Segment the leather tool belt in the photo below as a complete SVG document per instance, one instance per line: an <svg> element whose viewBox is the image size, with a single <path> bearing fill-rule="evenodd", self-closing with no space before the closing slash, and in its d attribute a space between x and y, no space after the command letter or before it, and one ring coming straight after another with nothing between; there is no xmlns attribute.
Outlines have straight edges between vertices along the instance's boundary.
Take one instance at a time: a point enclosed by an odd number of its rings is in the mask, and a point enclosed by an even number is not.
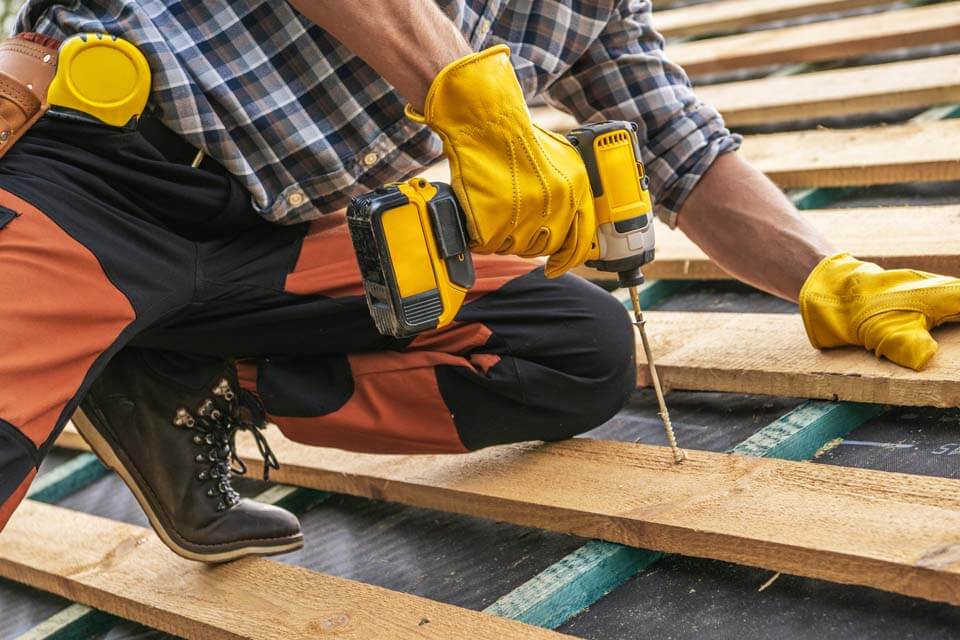
<svg viewBox="0 0 960 640"><path fill-rule="evenodd" d="M30 33L24 33L0 42L0 158L38 120L49 110L46 94L57 69L59 42L46 36Z"/></svg>

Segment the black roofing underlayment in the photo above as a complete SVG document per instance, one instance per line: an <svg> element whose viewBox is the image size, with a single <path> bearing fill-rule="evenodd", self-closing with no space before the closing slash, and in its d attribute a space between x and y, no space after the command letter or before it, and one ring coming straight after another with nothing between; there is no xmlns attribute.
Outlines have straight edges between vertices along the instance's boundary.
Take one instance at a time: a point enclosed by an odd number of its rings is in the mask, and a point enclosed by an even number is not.
<svg viewBox="0 0 960 640"><path fill-rule="evenodd" d="M768 584L772 572L715 561L673 556L660 560L559 629L580 637L610 640L633 638L758 640L769 638L952 638L960 636L960 609L863 588L783 575ZM279 560L473 609L481 609L582 544L583 539L469 517L337 495L302 516L306 547ZM960 478L960 410L895 408L867 422L818 458L815 463ZM799 404L799 399L698 392L675 392L668 399L679 442L686 448L723 452ZM699 283L665 301L659 308L674 311L722 311L795 314L797 307L733 282ZM13 639L71 603L62 599L0 579L0 640ZM663 444L662 429L651 392L641 390L621 413L586 437ZM60 503L65 507L146 526L146 521L129 492L115 476L108 476ZM862 190L833 206L874 206L886 204L936 204L960 202L960 185L953 183L879 187ZM132 640L171 637L132 623L122 622L100 638ZM861 126L879 121L903 121L914 112L829 120L829 126ZM952 45L923 48L917 56L942 55L960 48ZM54 450L43 470L61 463L75 454ZM859 61L875 63L905 56L901 53L872 55ZM246 481L241 488L246 495L254 495L266 485ZM809 128L809 123L793 123L763 130ZM726 76L744 78L748 73L738 72Z"/></svg>

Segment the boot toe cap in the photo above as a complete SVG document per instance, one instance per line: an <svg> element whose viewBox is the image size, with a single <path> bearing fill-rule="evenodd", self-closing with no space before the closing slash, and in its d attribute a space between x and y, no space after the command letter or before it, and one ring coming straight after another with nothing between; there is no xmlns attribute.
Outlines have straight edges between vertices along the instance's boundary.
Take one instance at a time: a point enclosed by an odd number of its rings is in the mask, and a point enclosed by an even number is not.
<svg viewBox="0 0 960 640"><path fill-rule="evenodd" d="M267 546L274 540L279 544L297 538L303 538L299 520L295 515L282 508L248 499L244 499L235 507L226 513L219 527L227 536L239 541L246 541Z"/></svg>

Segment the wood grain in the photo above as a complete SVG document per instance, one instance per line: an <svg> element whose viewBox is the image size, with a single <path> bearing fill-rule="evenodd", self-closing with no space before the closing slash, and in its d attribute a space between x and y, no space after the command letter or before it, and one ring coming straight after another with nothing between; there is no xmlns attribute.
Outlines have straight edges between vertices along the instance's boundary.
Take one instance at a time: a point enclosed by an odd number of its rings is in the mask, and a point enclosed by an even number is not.
<svg viewBox="0 0 960 640"><path fill-rule="evenodd" d="M802 214L837 247L865 260L875 262L886 268L911 268L960 277L960 205L842 209L807 211ZM731 277L714 263L680 231L669 229L657 221L657 259L642 270L651 279L689 279L704 280L727 279ZM576 271L582 276L595 281L615 281L617 276L582 267Z"/></svg>
<svg viewBox="0 0 960 640"><path fill-rule="evenodd" d="M896 109L915 108L960 102L960 54L916 60L710 85L695 88L698 97L721 112L726 123L731 126L753 125L839 116L851 114L884 112ZM543 127L560 132L570 131L579 124L572 115L549 106L535 106L530 109L534 120Z"/></svg>
<svg viewBox="0 0 960 640"><path fill-rule="evenodd" d="M710 558L843 583L857 584L960 605L960 482L946 479L693 451L682 465L675 465L667 447L578 439L547 445L532 443L494 448L463 456L379 456L308 447L283 440L274 432L270 440L282 464L278 479L319 489L471 515L596 538L642 548ZM666 327L667 314L651 314L650 326ZM257 455L251 441L239 444L245 458Z"/></svg>
<svg viewBox="0 0 960 640"><path fill-rule="evenodd" d="M558 638L567 636L484 614L264 559L250 558L223 565L209 566L181 559L167 550L151 531L146 529L28 500L19 508L0 537L0 575L178 636L207 640L225 638L289 639L327 637L368 639L385 638Z"/></svg>
<svg viewBox="0 0 960 640"><path fill-rule="evenodd" d="M658 370L668 388L754 393L771 395L914 406L957 407L960 403L960 325L952 324L933 331L941 349L925 370L916 372L877 358L859 346L819 351L809 345L799 316L790 314L649 312L646 316ZM639 351L638 384L647 385L645 360Z"/></svg>
<svg viewBox="0 0 960 640"><path fill-rule="evenodd" d="M877 51L945 42L960 39L960 2L951 2L798 26L669 45L665 48L667 57L684 68L691 75L727 71L736 69L789 63L810 62L849 58Z"/></svg>
<svg viewBox="0 0 960 640"><path fill-rule="evenodd" d="M928 182L960 179L960 121L950 120L938 122L921 122L847 130L818 130L747 136L740 153L781 187L787 188L802 187L859 186L908 182Z"/></svg>
<svg viewBox="0 0 960 640"><path fill-rule="evenodd" d="M718 109L729 126L753 125L913 108L960 102L960 54L934 58L747 81L709 85L697 88L696 93L700 99ZM558 117L543 115L550 124L565 122Z"/></svg>
<svg viewBox="0 0 960 640"><path fill-rule="evenodd" d="M684 37L733 30L773 21L807 15L839 11L846 11L862 7L880 4L885 0L778 0L774 2L767 0L725 0L653 12L653 24L655 29L666 37Z"/></svg>

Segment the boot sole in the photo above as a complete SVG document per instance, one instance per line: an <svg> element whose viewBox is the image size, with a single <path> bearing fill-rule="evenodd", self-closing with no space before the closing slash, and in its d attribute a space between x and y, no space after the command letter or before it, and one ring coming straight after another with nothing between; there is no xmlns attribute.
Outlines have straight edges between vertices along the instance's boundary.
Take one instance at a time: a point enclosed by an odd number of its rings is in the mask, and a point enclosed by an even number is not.
<svg viewBox="0 0 960 640"><path fill-rule="evenodd" d="M303 547L303 534L286 538L279 538L269 544L222 548L210 544L211 551L201 551L191 548L176 540L166 522L166 517L157 512L141 489L138 483L110 444L90 420L79 406L73 416L73 422L77 429L104 465L120 477L132 493L145 514L157 535L175 554L190 560L208 563L221 563L252 555L265 556L286 553Z"/></svg>

